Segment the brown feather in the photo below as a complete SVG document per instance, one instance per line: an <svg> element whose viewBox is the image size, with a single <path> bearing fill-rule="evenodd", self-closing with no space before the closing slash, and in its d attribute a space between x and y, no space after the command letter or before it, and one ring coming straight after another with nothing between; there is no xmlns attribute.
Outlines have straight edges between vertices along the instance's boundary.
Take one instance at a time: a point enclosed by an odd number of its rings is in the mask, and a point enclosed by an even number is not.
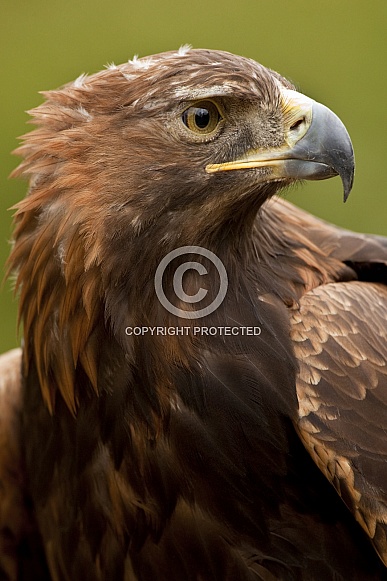
<svg viewBox="0 0 387 581"><path fill-rule="evenodd" d="M373 479L373 474L362 467L367 458L377 466L378 482L385 481L385 429L384 414L379 412L380 398L387 399L387 291L386 286L352 282L352 283L327 285L305 295L300 302L300 309L292 315L292 336L295 343L295 353L301 363L297 388L300 402L300 416L298 428L304 443L319 467L331 482L353 512L357 520L372 539L383 561L387 564L386 526L387 522L387 494ZM305 339L312 348L306 354L302 347ZM369 402L370 392L375 392L375 396ZM362 341L357 344L360 334ZM364 373L358 374L363 367ZM331 363L337 363L336 369ZM333 340L334 346L329 348Z"/></svg>

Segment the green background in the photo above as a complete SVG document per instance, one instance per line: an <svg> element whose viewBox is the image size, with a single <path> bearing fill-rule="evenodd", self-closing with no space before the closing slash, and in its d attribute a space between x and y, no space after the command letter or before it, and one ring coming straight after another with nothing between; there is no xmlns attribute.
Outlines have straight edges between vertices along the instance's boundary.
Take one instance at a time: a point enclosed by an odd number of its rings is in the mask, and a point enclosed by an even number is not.
<svg viewBox="0 0 387 581"><path fill-rule="evenodd" d="M384 186L386 159L386 43L387 0L322 0L315 2L308 0L225 0L221 2L199 0L187 2L175 0L155 1L140 0L136 2L121 0L100 1L84 0L0 0L1 116L0 151L0 261L3 265L9 252L12 213L6 210L24 196L26 184L6 177L19 161L9 153L17 146L17 137L28 130L26 111L42 102L38 91L57 87L75 78L82 72L93 73L112 61L118 64L137 54L141 56L176 48L188 42L196 48L203 47L222 49L251 57L287 76L305 93L327 105L339 115L349 130L354 144L357 164L355 186L347 204L343 205L339 179L312 183L287 194L288 199L322 217L351 229L387 234L387 199ZM7 283L2 286L0 297L0 350L18 345L16 331L16 303L12 298L11 286Z"/></svg>

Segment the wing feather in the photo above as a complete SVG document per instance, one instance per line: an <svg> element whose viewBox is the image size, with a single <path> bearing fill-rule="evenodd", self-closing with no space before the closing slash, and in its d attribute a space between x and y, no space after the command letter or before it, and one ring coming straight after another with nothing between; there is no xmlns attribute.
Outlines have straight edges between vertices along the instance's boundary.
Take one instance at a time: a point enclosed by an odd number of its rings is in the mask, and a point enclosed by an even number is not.
<svg viewBox="0 0 387 581"><path fill-rule="evenodd" d="M5 575L7 579L16 581L18 577L17 546L25 529L28 519L23 506L23 484L21 464L20 420L21 394L21 349L15 349L0 356L0 568L1 578Z"/></svg>
<svg viewBox="0 0 387 581"><path fill-rule="evenodd" d="M300 367L297 382L297 393L299 401L299 416L297 427L303 442L316 463L337 491L371 539L383 562L387 565L387 324L387 288L381 284L352 281L344 283L333 283L316 288L300 298L299 309L291 312L292 337L296 355Z"/></svg>
<svg viewBox="0 0 387 581"><path fill-rule="evenodd" d="M21 349L14 349L0 356L0 578L8 581L31 580L49 581L50 577L47 568L40 534L30 506L27 490L23 459L22 432L21 428L23 400L21 372L21 365L22 353Z"/></svg>

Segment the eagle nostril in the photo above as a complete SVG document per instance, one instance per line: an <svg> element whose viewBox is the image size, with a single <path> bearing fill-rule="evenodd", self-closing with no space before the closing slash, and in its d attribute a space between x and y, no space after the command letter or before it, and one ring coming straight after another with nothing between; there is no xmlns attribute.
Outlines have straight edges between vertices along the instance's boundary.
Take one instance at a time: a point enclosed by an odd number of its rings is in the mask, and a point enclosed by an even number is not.
<svg viewBox="0 0 387 581"><path fill-rule="evenodd" d="M296 121L290 126L290 130L297 130L300 126L304 124L305 120L305 117L302 117Z"/></svg>

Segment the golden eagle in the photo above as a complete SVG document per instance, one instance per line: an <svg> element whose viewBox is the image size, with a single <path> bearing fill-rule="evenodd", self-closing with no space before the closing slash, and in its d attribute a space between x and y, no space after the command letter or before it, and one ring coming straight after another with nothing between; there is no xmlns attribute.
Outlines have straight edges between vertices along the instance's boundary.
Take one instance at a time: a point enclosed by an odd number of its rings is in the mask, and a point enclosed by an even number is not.
<svg viewBox="0 0 387 581"><path fill-rule="evenodd" d="M13 175L29 179L29 194L16 207L14 243L8 267L15 277L24 336L23 347L1 357L0 566L1 579L69 581L340 581L386 580L387 466L387 240L376 236L356 234L325 223L273 196L298 180L341 176L346 199L353 183L354 160L351 142L343 123L329 109L296 91L282 76L251 60L220 51L184 49L129 61L44 94L45 102L31 112L36 126L17 151L24 159Z"/></svg>

